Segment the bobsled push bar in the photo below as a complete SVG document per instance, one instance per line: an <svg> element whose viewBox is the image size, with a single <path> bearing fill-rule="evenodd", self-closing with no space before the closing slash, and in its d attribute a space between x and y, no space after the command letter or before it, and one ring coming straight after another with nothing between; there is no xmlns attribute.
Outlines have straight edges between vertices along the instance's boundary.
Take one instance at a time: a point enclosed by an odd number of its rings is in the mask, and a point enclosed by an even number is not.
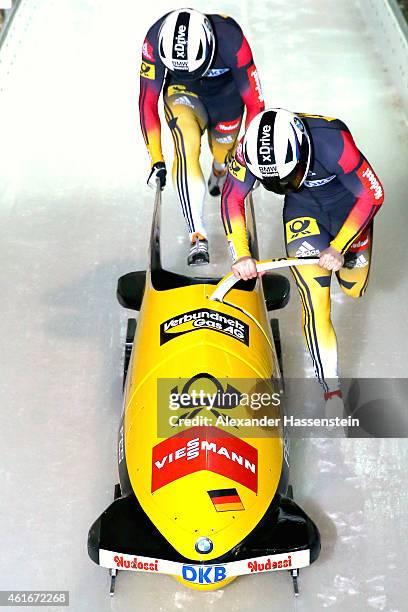
<svg viewBox="0 0 408 612"><path fill-rule="evenodd" d="M308 265L317 265L320 259L316 258L307 258L303 259L297 258L276 258L257 262L256 268L258 272L275 270L281 268ZM210 300L214 301L223 302L226 295L240 279L236 277L232 272L223 278L217 285L214 291L209 298Z"/></svg>
<svg viewBox="0 0 408 612"><path fill-rule="evenodd" d="M254 288L256 279L245 281L238 279L231 273L223 278L185 276L163 268L161 263L160 242L161 216L161 192L159 185L156 191L150 239L148 272L155 290L161 291L196 284L205 284L217 286L215 290L209 298L213 300L223 301L226 294L236 283L236 289L250 291ZM125 274L118 279L117 296L119 301L122 306L129 309L140 310L146 282L146 271L138 271ZM266 305L268 311L279 309L285 306L289 298L290 286L287 278L278 274L262 276L262 282ZM258 244L252 194L250 193L245 202L250 251L255 259L259 259ZM272 260L262 261L257 264L258 270L275 270L279 268L311 264L315 264L319 261L315 259L277 258Z"/></svg>
<svg viewBox="0 0 408 612"><path fill-rule="evenodd" d="M216 286L222 279L215 277L200 277L188 276L164 269L161 262L160 244L161 224L161 209L162 199L160 187L156 190L151 230L148 263L148 271L141 271L129 272L118 279L117 294L119 302L123 307L134 310L140 310L146 283L146 276L150 277L153 288L158 291L166 290L198 284L204 284ZM262 282L266 305L268 311L282 308L288 303L290 292L290 286L287 278L277 273L263 276ZM259 259L258 245L252 197L250 193L245 202L250 250L255 259ZM250 292L255 287L256 278L248 281L238 281L236 289Z"/></svg>

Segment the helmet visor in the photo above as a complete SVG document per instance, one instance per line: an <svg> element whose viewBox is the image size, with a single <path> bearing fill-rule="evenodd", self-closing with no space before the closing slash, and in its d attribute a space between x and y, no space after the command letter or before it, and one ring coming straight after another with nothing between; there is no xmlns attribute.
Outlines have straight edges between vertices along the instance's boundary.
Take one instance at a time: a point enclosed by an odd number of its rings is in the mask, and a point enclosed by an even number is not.
<svg viewBox="0 0 408 612"><path fill-rule="evenodd" d="M213 63L214 53L212 47L205 61L199 68L194 71L180 70L169 70L170 73L175 76L182 82L191 82L199 79L205 76L205 74L211 67L212 61Z"/></svg>
<svg viewBox="0 0 408 612"><path fill-rule="evenodd" d="M310 162L310 150L309 137L304 137L301 146L300 144L299 160L296 166L289 175L283 178L277 177L266 177L261 179L263 186L268 190L282 195L299 190L301 187L308 173Z"/></svg>

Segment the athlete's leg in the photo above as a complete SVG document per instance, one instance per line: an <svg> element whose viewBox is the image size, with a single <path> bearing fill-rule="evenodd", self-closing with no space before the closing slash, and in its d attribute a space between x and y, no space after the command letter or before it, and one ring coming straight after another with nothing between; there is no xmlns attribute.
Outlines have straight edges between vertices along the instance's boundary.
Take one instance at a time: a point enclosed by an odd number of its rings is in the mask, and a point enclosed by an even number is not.
<svg viewBox="0 0 408 612"><path fill-rule="evenodd" d="M230 154L234 150L239 131L239 124L237 129L229 132L230 133L221 135L219 131L212 129L208 131L209 145L214 158L210 175L208 182L208 186L210 195L215 196L220 195L224 183L226 179L227 171L227 160ZM229 125L225 122L218 125L223 126ZM237 125L237 122L236 122L231 125Z"/></svg>
<svg viewBox="0 0 408 612"><path fill-rule="evenodd" d="M227 161L230 154L234 151L242 120L244 109L242 102L234 86L230 86L223 92L222 96L216 96L211 101L207 103L207 109L209 117L208 136L209 145L213 156L212 172L211 172L208 183L210 194L214 196L219 195L226 178L227 170Z"/></svg>
<svg viewBox="0 0 408 612"><path fill-rule="evenodd" d="M190 237L193 242L196 237L207 237L206 231L203 220L203 207L205 195L205 183L199 160L201 147L201 137L207 125L208 117L204 106L196 94L178 88L185 86L170 86L164 96L165 116L173 137L175 152L173 167L173 180L184 217L186 221Z"/></svg>
<svg viewBox="0 0 408 612"><path fill-rule="evenodd" d="M216 168L221 170L226 167L226 162L229 154L234 150L242 121L242 115L231 121L221 121L214 125L211 125L208 132L209 145L214 158L214 164Z"/></svg>
<svg viewBox="0 0 408 612"><path fill-rule="evenodd" d="M343 292L354 298L358 298L363 296L366 290L368 284L371 261L372 246L373 238L373 224L371 224L359 237L348 250L345 256L345 266L337 274L337 278Z"/></svg>
<svg viewBox="0 0 408 612"><path fill-rule="evenodd" d="M337 341L330 314L331 306L330 294L331 272L318 266L310 265L292 268L292 273L298 288L302 309L302 322L304 338L312 358L316 376L325 393L338 390ZM287 254L292 257L318 257L321 251L329 245L331 238L330 234L315 218L293 206L285 206L284 211L285 237Z"/></svg>

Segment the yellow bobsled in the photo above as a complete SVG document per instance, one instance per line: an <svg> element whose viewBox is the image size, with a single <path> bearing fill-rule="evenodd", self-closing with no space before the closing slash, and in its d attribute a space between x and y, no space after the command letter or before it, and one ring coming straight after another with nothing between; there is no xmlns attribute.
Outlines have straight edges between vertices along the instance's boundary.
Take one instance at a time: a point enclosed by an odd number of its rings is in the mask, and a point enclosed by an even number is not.
<svg viewBox="0 0 408 612"><path fill-rule="evenodd" d="M296 592L298 570L312 563L319 556L320 540L318 529L293 500L288 484L289 451L282 424L282 383L277 349L266 311L285 306L289 297L289 284L285 278L276 274L264 277L262 281L239 282L228 292L228 302L223 300L225 284L216 279L186 277L163 269L160 260L160 215L161 197L157 192L152 228L148 271L131 273L118 280L118 298L122 305L140 311L136 327L134 318L129 320L125 357L124 403L118 442L118 460L120 484L115 487L115 499L91 527L88 538L88 552L91 559L112 572L111 595L117 572L123 570L170 574L187 586L205 590L223 587L239 575L286 569L292 573ZM248 212L252 252L258 254L251 199Z"/></svg>

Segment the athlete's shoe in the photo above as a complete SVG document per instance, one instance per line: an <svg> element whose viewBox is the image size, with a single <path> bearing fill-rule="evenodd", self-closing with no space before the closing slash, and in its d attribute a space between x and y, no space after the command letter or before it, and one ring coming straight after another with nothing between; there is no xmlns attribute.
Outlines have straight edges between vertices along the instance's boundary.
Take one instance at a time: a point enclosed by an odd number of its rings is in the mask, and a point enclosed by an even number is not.
<svg viewBox="0 0 408 612"><path fill-rule="evenodd" d="M188 258L188 265L191 266L205 265L209 263L209 258L208 241L204 237L199 234L195 234L192 238L192 242L189 253Z"/></svg>
<svg viewBox="0 0 408 612"><path fill-rule="evenodd" d="M208 186L209 192L211 196L216 197L220 195L223 186L226 179L227 173L227 168L220 170L215 169L213 164L209 179L208 180Z"/></svg>

